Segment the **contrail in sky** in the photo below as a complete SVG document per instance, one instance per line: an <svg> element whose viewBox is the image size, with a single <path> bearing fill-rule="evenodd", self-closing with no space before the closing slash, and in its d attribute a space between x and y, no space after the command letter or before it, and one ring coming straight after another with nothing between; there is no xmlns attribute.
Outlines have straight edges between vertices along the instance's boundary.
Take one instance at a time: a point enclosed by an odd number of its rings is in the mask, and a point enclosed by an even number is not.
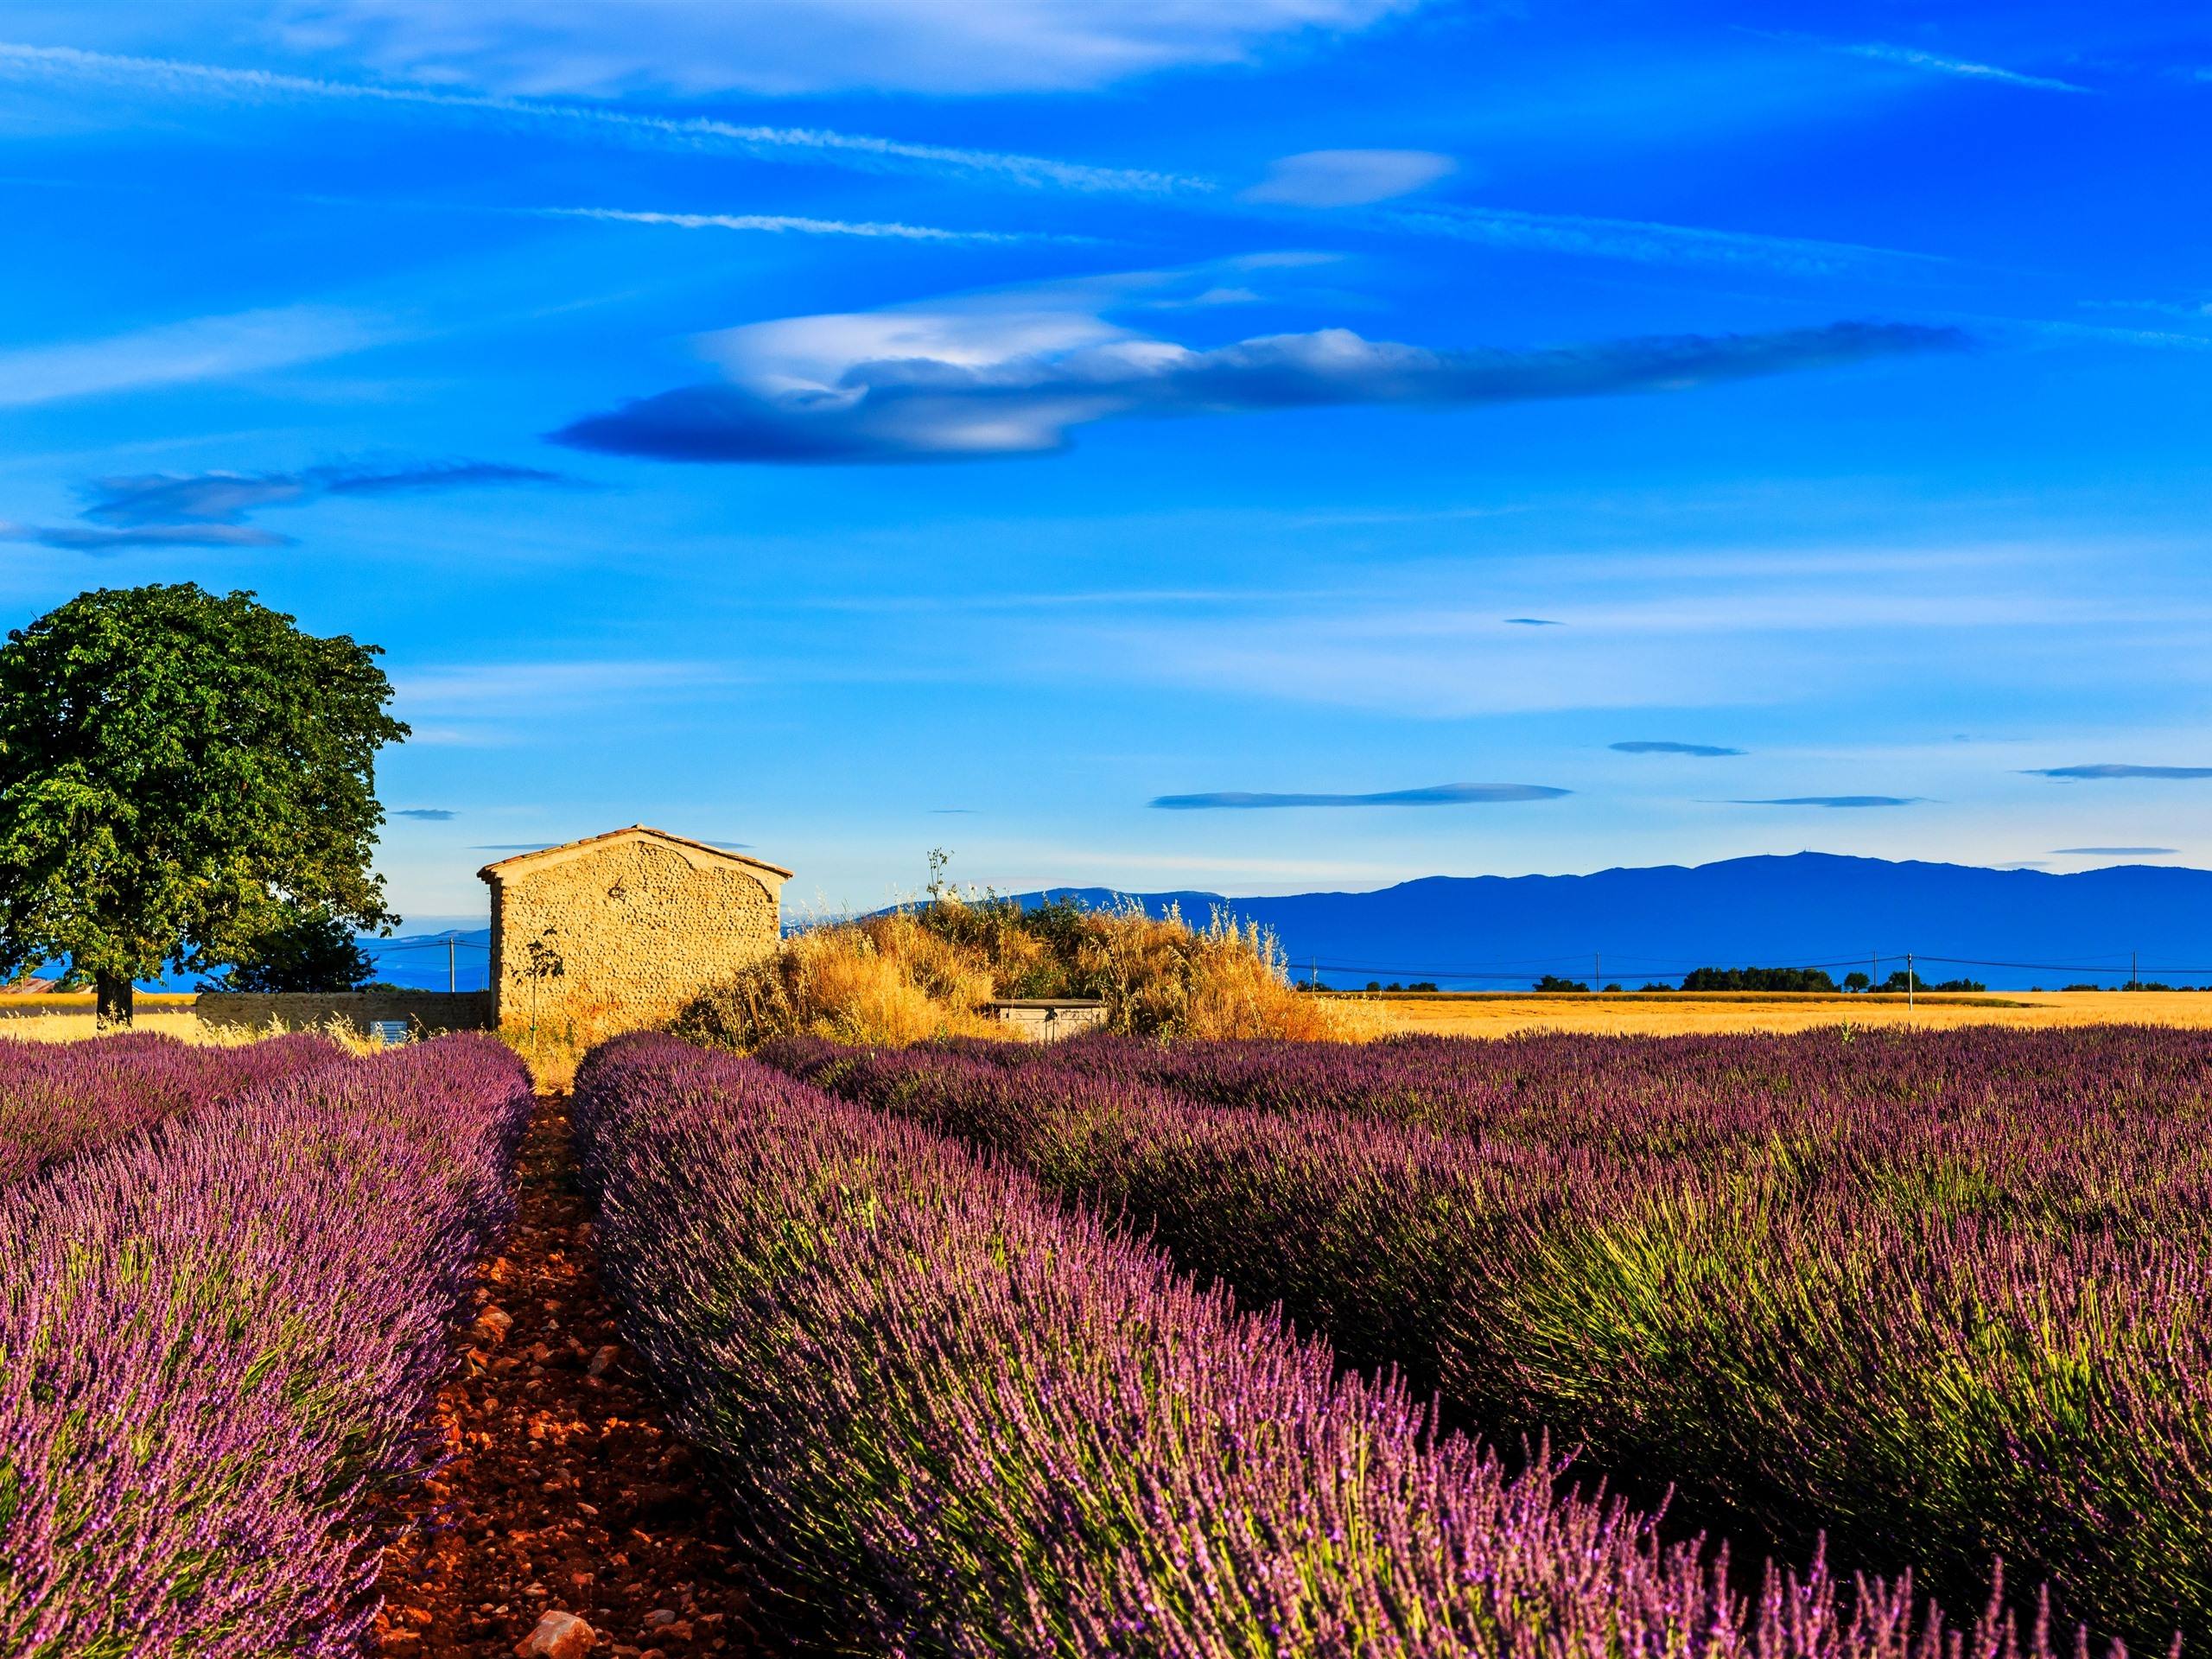
<svg viewBox="0 0 2212 1659"><path fill-rule="evenodd" d="M756 155L805 157L849 167L928 170L997 178L1012 183L1096 194L1160 195L1217 188L1206 180L1153 171L1098 167L1044 157L914 143L822 129L747 125L707 118L653 116L619 108L503 98L400 86L380 86L183 61L0 42L0 74L22 79L74 79L131 84L177 95L218 93L236 99L302 99L417 106L529 124L566 124L662 147L732 149Z"/></svg>

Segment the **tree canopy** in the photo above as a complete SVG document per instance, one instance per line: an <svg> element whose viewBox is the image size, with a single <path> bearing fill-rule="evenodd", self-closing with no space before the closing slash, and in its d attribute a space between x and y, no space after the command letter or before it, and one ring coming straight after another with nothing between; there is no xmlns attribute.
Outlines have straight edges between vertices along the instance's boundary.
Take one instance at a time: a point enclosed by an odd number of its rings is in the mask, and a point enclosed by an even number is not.
<svg viewBox="0 0 2212 1659"><path fill-rule="evenodd" d="M255 937L245 948L233 951L232 967L203 988L257 993L346 991L359 988L371 980L375 966L356 941L353 926L320 906L297 908L289 918Z"/></svg>
<svg viewBox="0 0 2212 1659"><path fill-rule="evenodd" d="M1725 969L1707 966L1694 970L1682 980L1681 988L1687 991L1821 992L1834 992L1839 988L1827 972L1818 969L1781 967L1751 967Z"/></svg>
<svg viewBox="0 0 2212 1659"><path fill-rule="evenodd" d="M0 652L0 976L55 956L94 976L103 1015L129 1020L131 980L254 959L258 943L315 912L363 931L392 924L370 861L383 814L373 789L376 752L409 733L385 708L393 695L373 645L311 635L245 591L219 597L189 583L86 592L9 636Z"/></svg>

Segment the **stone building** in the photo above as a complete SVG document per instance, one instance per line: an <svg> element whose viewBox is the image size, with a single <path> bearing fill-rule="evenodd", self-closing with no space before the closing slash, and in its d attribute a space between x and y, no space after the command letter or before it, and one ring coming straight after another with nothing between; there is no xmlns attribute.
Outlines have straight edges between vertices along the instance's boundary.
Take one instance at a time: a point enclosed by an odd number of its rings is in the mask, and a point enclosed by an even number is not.
<svg viewBox="0 0 2212 1659"><path fill-rule="evenodd" d="M654 1022L670 1014L693 993L777 950L780 932L779 893L792 872L729 850L639 825L488 864L478 874L490 886L492 986L496 1024L558 1026L581 1036L598 1036Z"/></svg>

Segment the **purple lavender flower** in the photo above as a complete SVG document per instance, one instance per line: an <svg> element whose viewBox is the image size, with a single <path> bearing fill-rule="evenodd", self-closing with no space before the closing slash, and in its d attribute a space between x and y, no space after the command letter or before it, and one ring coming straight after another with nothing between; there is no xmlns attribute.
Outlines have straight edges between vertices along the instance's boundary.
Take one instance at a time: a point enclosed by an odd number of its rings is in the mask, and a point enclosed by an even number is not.
<svg viewBox="0 0 2212 1659"><path fill-rule="evenodd" d="M251 1087L0 1192L0 1651L11 1655L250 1656L358 1654L371 1615L378 1552L368 1507L380 1490L424 1466L423 1408L448 1359L445 1326L484 1245L509 1214L509 1166L531 1104L526 1075L513 1055L491 1039L463 1035L322 1066ZM154 1089L119 1109L160 1116ZM175 1060L150 1046L141 1056L155 1068Z"/></svg>

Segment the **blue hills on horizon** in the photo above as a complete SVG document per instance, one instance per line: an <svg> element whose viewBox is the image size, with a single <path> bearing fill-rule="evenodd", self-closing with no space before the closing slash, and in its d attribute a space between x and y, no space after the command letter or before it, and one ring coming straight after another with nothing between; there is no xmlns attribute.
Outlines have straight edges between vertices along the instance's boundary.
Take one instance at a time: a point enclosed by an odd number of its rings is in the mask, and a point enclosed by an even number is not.
<svg viewBox="0 0 2212 1659"><path fill-rule="evenodd" d="M1611 868L1585 875L1429 876L1377 890L1238 898L1200 890L1135 893L1099 887L1058 887L1011 896L1026 906L1067 897L1094 906L1135 902L1156 917L1172 905L1200 924L1217 907L1274 931L1294 976L1342 988L1382 982L1433 981L1445 989L1523 989L1545 973L1586 982L1674 982L1698 966L1827 966L1838 980L1856 967L1885 978L1911 950L1923 979L1973 978L1997 990L2127 982L2133 953L2144 979L2212 987L2212 870L2131 864L2068 874L1808 853L1737 858L1702 865ZM382 981L414 988L446 988L445 932L361 940ZM488 927L454 931L457 989L480 990L488 984Z"/></svg>
<svg viewBox="0 0 2212 1659"><path fill-rule="evenodd" d="M1026 905L1070 896L1090 905L1135 902L1156 916L1172 904L1199 923L1217 906L1274 931L1295 977L1344 988L1380 982L1432 981L1445 989L1523 989L1545 973L1587 982L1674 982L1698 966L1827 966L1837 980L1856 967L1884 979L1914 952L1918 976L1931 981L1970 977L1998 990L2128 982L2132 952L2144 980L2212 986L2212 870L2129 864L2068 874L1808 853L1737 858L1702 865L1613 868L1584 875L1428 876L1376 891L1236 898L1200 891L1135 893L1100 887L1056 887L1014 896Z"/></svg>

